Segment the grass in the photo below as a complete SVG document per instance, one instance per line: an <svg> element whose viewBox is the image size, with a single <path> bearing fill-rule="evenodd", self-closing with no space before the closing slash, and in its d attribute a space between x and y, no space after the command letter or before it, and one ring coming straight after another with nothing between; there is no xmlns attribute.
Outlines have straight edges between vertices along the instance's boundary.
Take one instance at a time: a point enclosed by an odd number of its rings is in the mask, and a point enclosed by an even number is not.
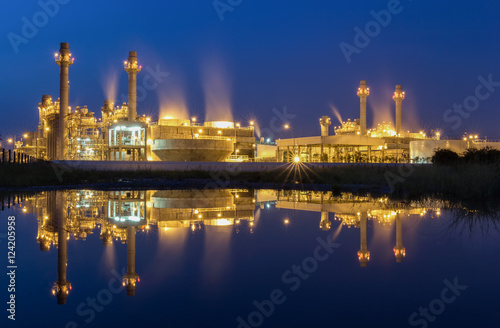
<svg viewBox="0 0 500 328"><path fill-rule="evenodd" d="M453 201L482 200L500 200L500 167L496 164L478 164L464 163L450 166L434 165L372 165L368 164L335 166L328 168L316 168L302 164L295 164L278 170L259 172L241 172L234 174L222 172L220 180L214 180L213 173L202 171L170 171L166 172L150 171L116 172L75 170L63 173L60 180L52 163L46 162L20 165L15 164L0 166L0 187L4 189L28 189L32 187L43 187L56 186L64 188L84 185L91 186L97 184L119 185L134 182L135 186L143 184L145 188L154 181L156 189L161 184L177 183L189 188L207 187L212 188L222 188L234 185L250 185L254 188L260 184L267 184L267 187L280 188L294 186L299 188L304 184L322 184L336 191L353 190L369 190L391 195L397 198L411 198L436 197Z"/></svg>

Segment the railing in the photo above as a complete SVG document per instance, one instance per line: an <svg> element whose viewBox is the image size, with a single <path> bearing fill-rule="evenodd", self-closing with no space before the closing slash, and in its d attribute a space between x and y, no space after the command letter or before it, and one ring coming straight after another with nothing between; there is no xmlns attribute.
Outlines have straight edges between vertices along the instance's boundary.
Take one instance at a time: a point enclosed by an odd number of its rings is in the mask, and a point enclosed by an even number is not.
<svg viewBox="0 0 500 328"><path fill-rule="evenodd" d="M19 151L9 149L9 150L5 149L1 148L3 149L0 149L0 162L2 165L5 164L25 164L32 163L36 161L37 161L36 158L30 155L25 154Z"/></svg>
<svg viewBox="0 0 500 328"><path fill-rule="evenodd" d="M247 155L230 155L227 161L232 162L248 162L249 160L249 156Z"/></svg>

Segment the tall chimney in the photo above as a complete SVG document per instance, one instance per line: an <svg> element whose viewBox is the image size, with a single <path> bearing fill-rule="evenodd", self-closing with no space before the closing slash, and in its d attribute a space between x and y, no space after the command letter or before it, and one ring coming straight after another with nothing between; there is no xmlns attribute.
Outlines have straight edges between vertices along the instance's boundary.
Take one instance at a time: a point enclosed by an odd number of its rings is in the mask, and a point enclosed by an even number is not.
<svg viewBox="0 0 500 328"><path fill-rule="evenodd" d="M322 137L326 137L329 136L329 126L331 125L331 121L330 117L326 116L324 116L318 121L320 121L321 129L321 135Z"/></svg>
<svg viewBox="0 0 500 328"><path fill-rule="evenodd" d="M362 80L358 89L357 94L360 98L360 134L364 136L367 134L366 112L367 104L366 106L367 98L370 93L370 91L365 80Z"/></svg>
<svg viewBox="0 0 500 328"><path fill-rule="evenodd" d="M58 160L65 160L67 156L68 134L67 120L69 103L69 67L73 64L74 60L71 56L68 43L61 43L59 53L55 53L55 60L60 68L60 99L59 122L57 137L58 146L57 157Z"/></svg>
<svg viewBox="0 0 500 328"><path fill-rule="evenodd" d="M137 53L134 51L130 51L128 61L124 62L124 67L129 76L128 107L128 121L135 121L137 117L137 75L141 70L142 66L138 66L137 61Z"/></svg>
<svg viewBox="0 0 500 328"><path fill-rule="evenodd" d="M394 102L395 100L396 106L396 135L400 135L402 127L402 102L405 98L405 92L402 91L402 86L400 85L396 85L396 88L393 97Z"/></svg>

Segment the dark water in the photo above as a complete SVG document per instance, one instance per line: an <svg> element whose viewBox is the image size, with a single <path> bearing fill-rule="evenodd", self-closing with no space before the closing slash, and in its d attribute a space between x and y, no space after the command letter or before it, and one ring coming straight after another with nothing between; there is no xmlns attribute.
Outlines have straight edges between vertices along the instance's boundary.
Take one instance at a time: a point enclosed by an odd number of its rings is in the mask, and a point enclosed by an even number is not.
<svg viewBox="0 0 500 328"><path fill-rule="evenodd" d="M325 193L239 190L217 190L213 191L139 191L119 192L97 191L47 192L28 197L21 205L0 212L0 243L4 273L8 264L7 233L9 216L15 216L15 301L15 321L8 320L9 281L3 273L0 287L4 308L0 326L28 327L313 327L498 327L500 271L500 240L495 218L464 210L450 211L441 202L431 201L424 204L393 202L387 199Z"/></svg>

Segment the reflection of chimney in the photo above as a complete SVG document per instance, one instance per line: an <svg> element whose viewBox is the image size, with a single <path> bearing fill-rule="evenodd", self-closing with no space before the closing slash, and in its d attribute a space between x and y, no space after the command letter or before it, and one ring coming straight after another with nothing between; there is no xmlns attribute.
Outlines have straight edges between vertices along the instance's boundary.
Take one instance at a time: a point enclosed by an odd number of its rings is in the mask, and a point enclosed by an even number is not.
<svg viewBox="0 0 500 328"><path fill-rule="evenodd" d="M401 263L406 254L405 252L405 248L403 247L402 236L402 219L401 214L398 213L396 216L396 245L393 250L396 258L397 263Z"/></svg>
<svg viewBox="0 0 500 328"><path fill-rule="evenodd" d="M128 121L135 121L137 117L137 75L141 70L142 66L138 66L137 59L137 53L134 51L130 51L129 54L128 62L125 62L125 70L128 74L129 78L128 103Z"/></svg>
<svg viewBox="0 0 500 328"><path fill-rule="evenodd" d="M393 96L393 100L395 101L396 105L396 133L398 136L401 132L402 126L402 102L405 98L405 92L402 91L402 87L401 85L397 85Z"/></svg>
<svg viewBox="0 0 500 328"><path fill-rule="evenodd" d="M330 230L331 226L331 221L329 221L329 212L323 211L321 213L321 218L320 227L323 231L327 231Z"/></svg>
<svg viewBox="0 0 500 328"><path fill-rule="evenodd" d="M370 91L365 80L362 80L360 83L357 94L360 98L360 134L364 136L366 135L367 131L367 122L366 115L367 103L367 96L371 95L370 94Z"/></svg>
<svg viewBox="0 0 500 328"><path fill-rule="evenodd" d="M68 236L66 223L67 219L66 213L67 207L66 203L64 201L65 196L63 192L57 192L56 197L56 201L57 207L56 212L58 215L58 278L55 284L52 293L56 295L58 304L62 305L67 303L66 302L67 297L71 288L71 284L67 280L67 240Z"/></svg>
<svg viewBox="0 0 500 328"><path fill-rule="evenodd" d="M331 121L330 117L326 116L322 116L324 117L320 118L321 131L321 135L322 137L326 137L329 136L329 126L331 125Z"/></svg>
<svg viewBox="0 0 500 328"><path fill-rule="evenodd" d="M370 253L367 249L367 217L366 213L361 213L360 222L360 249L358 252L358 258L360 262L361 267L366 267L368 262L370 258Z"/></svg>
<svg viewBox="0 0 500 328"><path fill-rule="evenodd" d="M140 281L139 277L135 271L136 239L135 235L136 231L135 227L129 226L131 227L127 227L127 272L123 278L123 285L126 286L128 296L134 296L136 288L136 283Z"/></svg>
<svg viewBox="0 0 500 328"><path fill-rule="evenodd" d="M61 43L60 46L59 54L56 53L56 62L60 68L60 107L59 112L58 143L58 147L57 160L65 160L67 155L67 144L68 134L67 119L69 103L69 66L73 64L73 60L71 56L68 43Z"/></svg>

